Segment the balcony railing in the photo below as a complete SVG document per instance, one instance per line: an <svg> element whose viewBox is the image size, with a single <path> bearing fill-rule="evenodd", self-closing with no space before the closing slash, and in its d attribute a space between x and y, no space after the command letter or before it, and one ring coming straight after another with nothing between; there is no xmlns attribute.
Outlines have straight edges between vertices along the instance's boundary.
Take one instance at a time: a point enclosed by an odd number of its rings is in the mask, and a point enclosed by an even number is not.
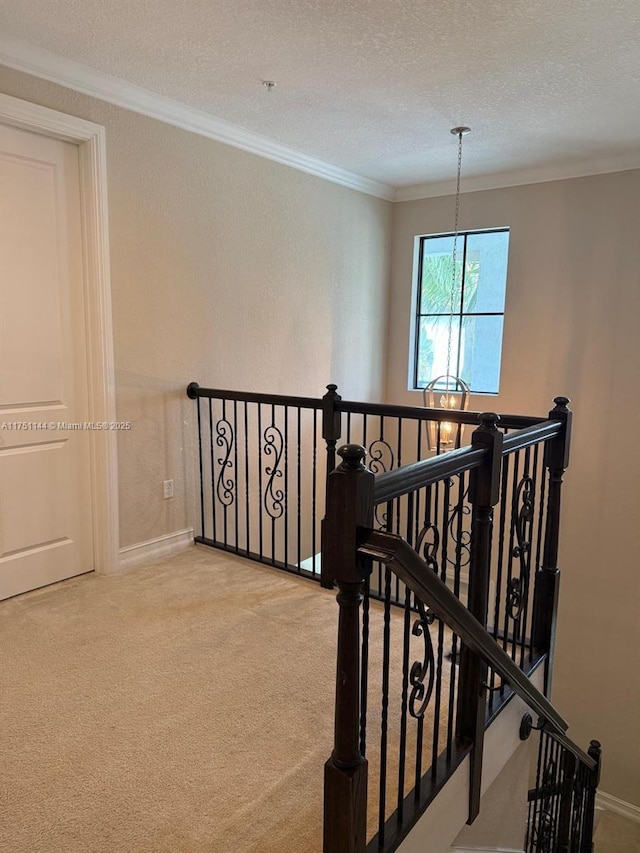
<svg viewBox="0 0 640 853"><path fill-rule="evenodd" d="M566 736L566 724L549 701L560 572L557 566L562 476L567 466L571 417L566 398L559 398L548 417L507 416L343 401L333 385L322 398L293 397L200 388L193 382L187 392L197 402L200 524L196 540L338 588L339 622L336 700L336 742L325 775L325 853L394 851L464 758L470 755L470 821L479 813L484 731L514 694L521 695L540 720L542 734L538 784L531 793L527 851L587 853L599 759L594 746L586 754ZM544 671L545 693L536 690L528 677L541 665ZM337 445L342 442L340 465L336 468Z"/></svg>

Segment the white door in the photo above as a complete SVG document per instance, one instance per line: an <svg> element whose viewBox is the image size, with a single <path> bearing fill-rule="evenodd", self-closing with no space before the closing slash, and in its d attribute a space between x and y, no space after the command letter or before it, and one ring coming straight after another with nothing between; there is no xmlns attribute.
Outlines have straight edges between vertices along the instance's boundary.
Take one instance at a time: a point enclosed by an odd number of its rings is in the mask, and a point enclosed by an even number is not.
<svg viewBox="0 0 640 853"><path fill-rule="evenodd" d="M93 570L90 450L87 409L88 405L78 153L76 145L0 124L0 599Z"/></svg>

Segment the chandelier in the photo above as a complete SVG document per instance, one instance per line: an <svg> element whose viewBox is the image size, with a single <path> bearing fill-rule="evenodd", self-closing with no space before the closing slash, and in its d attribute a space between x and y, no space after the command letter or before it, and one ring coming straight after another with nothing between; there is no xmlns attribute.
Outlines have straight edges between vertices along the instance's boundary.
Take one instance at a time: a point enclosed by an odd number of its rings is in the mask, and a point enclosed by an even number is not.
<svg viewBox="0 0 640 853"><path fill-rule="evenodd" d="M468 409L470 388L466 382L451 372L451 359L456 283L457 250L459 231L459 219L463 137L471 132L469 127L458 126L451 129L450 133L458 138L457 176L456 183L454 229L452 255L452 273L449 301L449 317L447 343L446 373L430 381L423 390L424 407L464 411ZM427 437L429 449L438 452L443 448L448 449L453 445L459 448L463 436L464 425L446 421L429 421L427 425Z"/></svg>

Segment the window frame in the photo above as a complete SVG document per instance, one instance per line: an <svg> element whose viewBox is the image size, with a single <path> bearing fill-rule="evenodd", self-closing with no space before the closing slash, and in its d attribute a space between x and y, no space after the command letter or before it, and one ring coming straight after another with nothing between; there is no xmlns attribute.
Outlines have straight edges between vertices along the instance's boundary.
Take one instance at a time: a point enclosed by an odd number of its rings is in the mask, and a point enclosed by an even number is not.
<svg viewBox="0 0 640 853"><path fill-rule="evenodd" d="M442 232L433 234L417 235L415 239L417 245L414 251L415 263L413 312L412 313L412 337L410 373L410 391L423 391L426 385L418 385L418 375L420 340L420 320L429 317L449 317L451 313L424 313L420 311L422 299L424 250L428 240L440 238L455 238L455 232ZM481 229L471 229L458 232L458 241L462 240L462 279L460 291L460 309L453 313L453 323L458 329L457 363L453 367L453 375L459 376L461 349L462 328L465 317L495 316L505 318L506 294L508 263L508 251L505 273L505 304L502 311L478 311L468 312L464 311L464 290L466 273L467 243L468 236L498 233L506 233L510 236L510 226L503 226ZM472 394L477 395L496 396L499 392L500 377L498 377L498 388L494 391L478 391L471 389ZM504 323L500 349L501 353L504 334Z"/></svg>

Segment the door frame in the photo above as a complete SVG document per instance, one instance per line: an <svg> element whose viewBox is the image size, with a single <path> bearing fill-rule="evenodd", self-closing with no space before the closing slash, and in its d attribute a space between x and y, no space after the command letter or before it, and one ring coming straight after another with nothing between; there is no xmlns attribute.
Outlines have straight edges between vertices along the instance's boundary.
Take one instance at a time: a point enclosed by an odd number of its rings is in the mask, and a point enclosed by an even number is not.
<svg viewBox="0 0 640 853"><path fill-rule="evenodd" d="M70 142L78 146L84 277L83 281L85 310L89 416L91 422L113 423L116 417L108 221L105 128L92 122L0 93L0 123ZM117 432L113 430L90 430L91 482L94 564L95 571L105 573L117 571L119 563Z"/></svg>

